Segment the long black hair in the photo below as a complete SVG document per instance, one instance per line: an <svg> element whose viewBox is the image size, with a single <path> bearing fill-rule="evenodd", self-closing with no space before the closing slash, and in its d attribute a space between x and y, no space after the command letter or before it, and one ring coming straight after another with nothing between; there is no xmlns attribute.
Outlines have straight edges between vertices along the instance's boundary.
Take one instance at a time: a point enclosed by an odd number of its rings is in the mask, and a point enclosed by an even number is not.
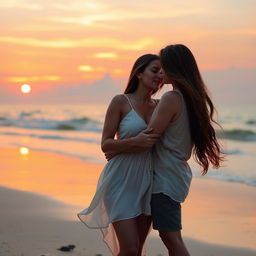
<svg viewBox="0 0 256 256"><path fill-rule="evenodd" d="M214 106L210 98L206 87L203 81L195 59L191 51L186 46L179 44L174 45L169 45L160 51L160 59L162 67L166 75L170 80L182 93L185 99L187 105L189 117L191 138L193 142L193 154L195 159L202 167L202 173L206 174L210 163L216 168L220 167L220 163L224 160L222 154L220 145L217 139L215 131L213 127L213 123L217 123L213 118L215 110Z"/></svg>

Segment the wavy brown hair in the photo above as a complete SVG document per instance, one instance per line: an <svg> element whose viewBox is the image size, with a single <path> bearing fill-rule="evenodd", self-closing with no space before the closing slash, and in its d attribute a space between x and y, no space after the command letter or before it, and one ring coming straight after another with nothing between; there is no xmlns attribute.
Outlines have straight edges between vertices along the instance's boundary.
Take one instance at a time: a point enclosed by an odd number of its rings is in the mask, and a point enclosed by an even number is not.
<svg viewBox="0 0 256 256"><path fill-rule="evenodd" d="M141 56L135 61L135 62L133 66L129 77L127 86L124 92L126 94L135 92L137 89L139 84L139 80L137 76L139 73L143 73L145 69L152 61L156 60L160 60L159 56L154 54L146 54ZM158 91L156 90L151 92L153 93L152 94L156 93Z"/></svg>
<svg viewBox="0 0 256 256"><path fill-rule="evenodd" d="M188 110L191 136L193 144L193 155L196 161L202 168L202 173L203 175L207 173L210 162L215 168L219 168L221 163L224 159L222 154L220 145L217 139L215 131L213 127L213 123L218 124L213 118L215 110L214 106L210 98L205 84L202 79L195 59L191 51L186 46L179 44L174 45L170 45L164 48L160 52L160 59L163 70L172 83L180 90L184 97Z"/></svg>

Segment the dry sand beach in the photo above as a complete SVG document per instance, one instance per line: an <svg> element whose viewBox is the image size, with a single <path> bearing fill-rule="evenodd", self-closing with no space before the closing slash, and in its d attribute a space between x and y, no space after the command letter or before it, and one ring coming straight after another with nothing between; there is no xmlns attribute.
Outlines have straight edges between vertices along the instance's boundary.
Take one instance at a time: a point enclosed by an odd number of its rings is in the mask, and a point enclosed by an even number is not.
<svg viewBox="0 0 256 256"><path fill-rule="evenodd" d="M1 208L0 213L1 217L0 226L0 256L33 256L76 255L87 256L100 254L105 255L111 255L101 240L100 231L87 229L76 217L76 213L88 204L94 192L98 176L102 169L102 165L93 165L72 157L47 152L31 151L27 154L22 155L19 148L1 148L0 173L0 202ZM254 187L235 183L229 183L205 178L194 178L189 197L183 206L184 212L184 226L183 233L188 247L192 256L213 256L222 255L243 256L256 255L256 222L255 217L256 207L255 203L256 191ZM147 256L168 255L155 232L151 232L147 242ZM71 244L76 246L72 252L61 252L56 249Z"/></svg>

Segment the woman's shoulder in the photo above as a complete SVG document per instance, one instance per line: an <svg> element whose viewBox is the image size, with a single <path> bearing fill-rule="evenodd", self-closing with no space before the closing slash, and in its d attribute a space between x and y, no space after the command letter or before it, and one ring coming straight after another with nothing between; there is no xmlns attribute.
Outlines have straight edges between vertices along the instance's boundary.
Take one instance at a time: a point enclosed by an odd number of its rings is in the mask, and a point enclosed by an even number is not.
<svg viewBox="0 0 256 256"><path fill-rule="evenodd" d="M119 112L123 112L127 110L125 109L129 106L126 98L124 95L125 94L117 94L119 95L115 95L112 99L109 105L108 109L111 111Z"/></svg>
<svg viewBox="0 0 256 256"><path fill-rule="evenodd" d="M161 98L161 101L174 103L181 103L181 95L178 91L174 90L170 91L169 91L163 94Z"/></svg>
<svg viewBox="0 0 256 256"><path fill-rule="evenodd" d="M112 98L111 103L120 104L122 104L128 100L126 99L124 94L119 94L117 95L116 95Z"/></svg>

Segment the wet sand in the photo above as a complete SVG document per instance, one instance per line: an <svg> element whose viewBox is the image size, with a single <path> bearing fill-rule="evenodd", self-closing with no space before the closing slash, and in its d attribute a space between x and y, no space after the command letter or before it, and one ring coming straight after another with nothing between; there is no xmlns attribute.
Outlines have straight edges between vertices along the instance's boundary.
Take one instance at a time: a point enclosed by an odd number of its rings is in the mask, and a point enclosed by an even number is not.
<svg viewBox="0 0 256 256"><path fill-rule="evenodd" d="M96 230L90 230L77 220L76 213L86 206L94 193L98 177L103 166L90 164L78 159L53 153L32 151L26 155L20 154L19 148L6 148L0 150L1 154L0 165L0 196L1 214L0 229L0 255L30 256L39 255L64 255L56 249L73 243L76 247L71 255L111 255L101 240L101 233ZM194 178L189 196L183 207L183 232L187 246L192 255L199 256L231 255L238 256L256 255L256 226L255 216L256 208L255 204L256 192L255 188L240 184L213 180L202 178ZM167 255L166 250L155 232L151 232L147 242L147 255Z"/></svg>

